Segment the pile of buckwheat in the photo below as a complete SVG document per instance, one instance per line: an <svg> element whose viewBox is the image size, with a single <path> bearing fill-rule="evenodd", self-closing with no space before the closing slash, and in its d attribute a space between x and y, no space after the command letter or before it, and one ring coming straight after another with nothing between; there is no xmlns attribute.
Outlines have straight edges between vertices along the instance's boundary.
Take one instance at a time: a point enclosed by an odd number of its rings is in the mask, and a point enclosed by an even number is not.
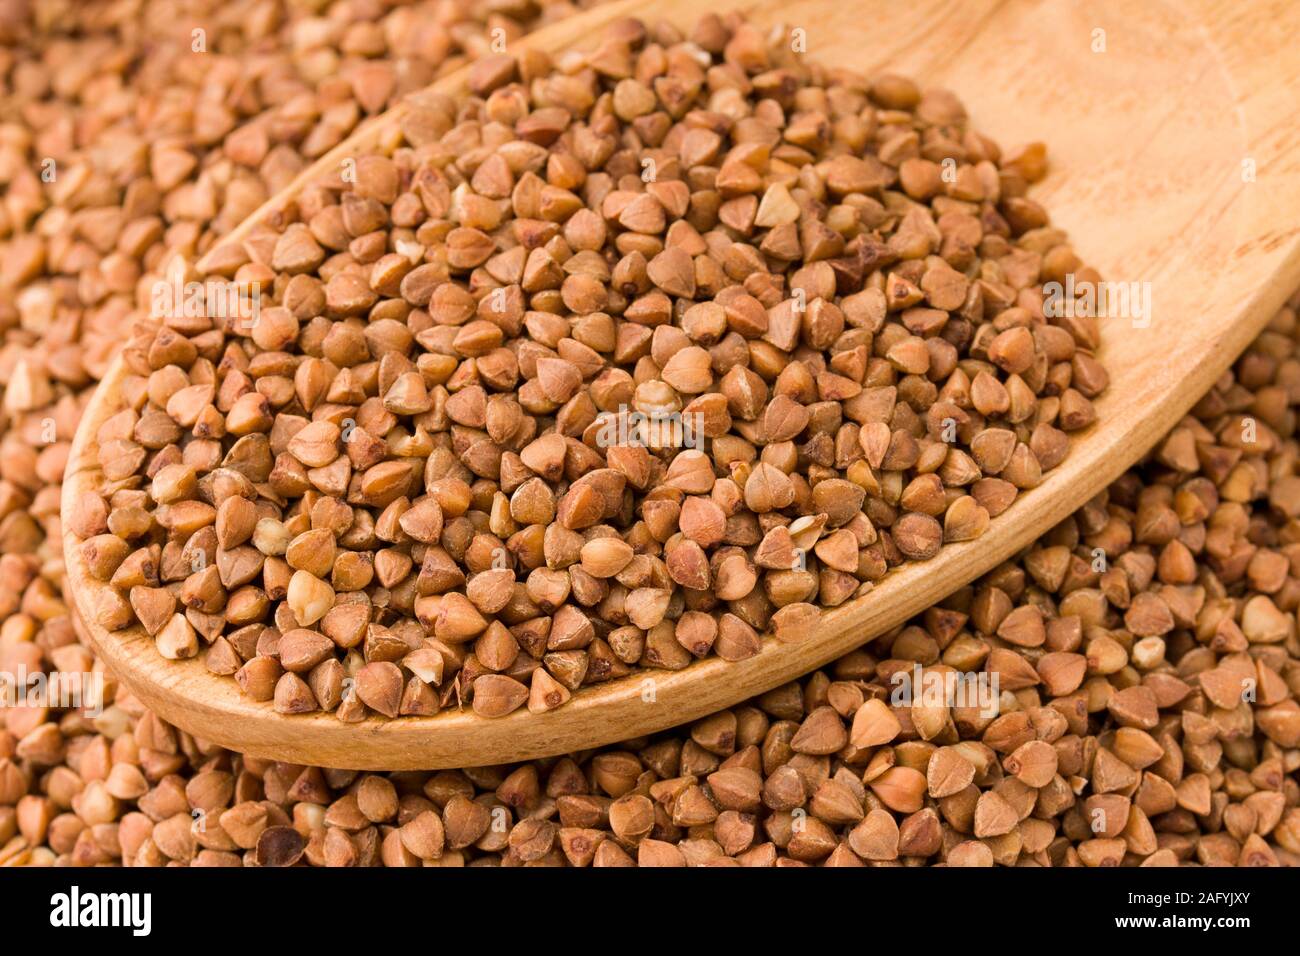
<svg viewBox="0 0 1300 956"><path fill-rule="evenodd" d="M1300 643L1300 537L1298 292L1241 359L1147 460L1024 553L896 631L873 640L826 669L687 727L591 752L512 766L384 775L296 766L243 758L167 726L107 677L101 709L68 709L30 704L0 709L0 862L9 865L375 865L939 864L958 865L1289 865L1300 860ZM0 670L49 673L103 670L74 634L63 595L57 484L80 411L128 316L142 308L168 248L194 259L241 218L229 185L263 178L262 163L235 163L229 140L262 116L285 163L327 111L289 105L300 91L363 111L357 92L335 87L342 62L404 71L383 38L409 39L408 20L375 32L387 4L232 4L213 17L202 69L137 32L167 22L190 50L183 4L68 4L0 4L0 97L18 119L0 127L0 250L0 382L5 386L0 478ZM983 675L997 695L957 707L897 703L895 675L917 676ZM478 55L485 26L439 3L444 59L455 45ZM179 143L194 163L161 189L150 160ZM201 106L225 109L232 126L216 136L189 128ZM1063 406L1043 385L1030 423ZM1033 308L1034 280L1006 308ZM538 10L523 4L501 8L529 23ZM59 168L52 183L39 180L47 154ZM897 537L890 522L879 521L878 542Z"/></svg>
<svg viewBox="0 0 1300 956"><path fill-rule="evenodd" d="M125 349L124 409L98 427L98 460L107 481L64 516L102 590L95 616L110 631L140 623L167 659L196 657L284 715L327 710L344 720L431 714L467 700L484 717L558 708L578 689L644 668L678 669L711 654L735 661L757 654L763 633L793 641L812 634L821 611L865 594L892 564L934 557L945 541L968 541L1066 456L1070 434L1095 420L1091 399L1105 387L1094 319L1045 317L1041 283L1083 267L1026 188L1045 172L1041 145L1008 156L973 130L953 94L887 75L872 79L820 68L751 24L708 18L686 35L669 26L618 21L589 54L554 60L536 51L487 55L471 68L468 98L426 93L412 100L392 154L352 156L239 241L216 246L202 260L209 291L222 279L256 297L244 313L175 309L140 325Z"/></svg>

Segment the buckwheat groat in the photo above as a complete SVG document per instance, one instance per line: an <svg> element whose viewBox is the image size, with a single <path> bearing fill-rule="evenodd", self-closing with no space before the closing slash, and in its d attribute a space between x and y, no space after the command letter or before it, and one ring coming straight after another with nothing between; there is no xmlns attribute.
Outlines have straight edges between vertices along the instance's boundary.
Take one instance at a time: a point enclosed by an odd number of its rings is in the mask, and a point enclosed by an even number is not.
<svg viewBox="0 0 1300 956"><path fill-rule="evenodd" d="M120 597L103 602L99 622L112 630L140 621L167 657L195 656L284 713L423 715L466 700L484 717L556 708L581 687L647 667L677 669L712 653L735 660L757 653L762 635L794 641L814 631L820 611L864 594L894 564L933 557L945 541L969 541L1066 454L1069 433L1092 423L1091 397L1105 387L1093 320L1044 315L1041 282L1083 266L1025 189L1045 171L1041 145L1010 156L972 130L956 97L891 76L865 78L820 68L744 22L709 17L686 37L670 27L618 22L590 55L497 54L476 62L465 99L417 96L390 154L353 156L241 242L218 247L205 258L204 297L226 285L261 298L244 314L214 318L208 310L168 310L139 326L126 347L128 408L98 432L107 498L82 501L77 529ZM122 533L107 526L109 511L137 518Z"/></svg>
<svg viewBox="0 0 1300 956"><path fill-rule="evenodd" d="M1297 296L1150 459L1014 561L917 618L821 671L687 727L567 757L510 766L427 773L370 774L273 763L222 750L164 723L108 677L101 714L57 706L0 708L0 865L575 865L905 865L1296 864L1300 857L1295 701L1300 685L1295 627L1300 486L1296 479ZM79 263L96 252L79 224L103 213L81 202L101 189L94 176L76 190L59 187L40 247L56 288L58 322L42 326L44 293L0 297L4 392L0 475L0 669L74 673L101 669L92 652L77 642L62 595L57 482L80 408L75 396L97 372L68 378L78 325L107 341L124 292L99 299L93 270L78 281ZM20 131L96 130L101 96L77 102L72 75L103 59L97 48L128 49L129 39L98 18L114 4L77 3L49 24L79 38L42 61L59 75L47 95L67 98L65 124L27 107L3 133L2 152ZM891 676L923 670L1001 675L1000 716L988 724L969 712L893 705ZM346 35L350 57L374 48L374 30L347 22L367 4L330 3L331 43ZM577 559L595 576L617 574L635 554L605 536ZM298 4L254 4L284 13L284 27L269 36L270 49L288 51L291 30L305 16ZM221 4L232 20L231 51L245 48L243 5ZM311 628L279 650L294 660L315 652ZM713 649L758 637L723 620ZM5 53L42 48L3 22ZM433 687L443 658L430 654L410 661ZM174 227L181 203L166 202L160 214L167 238L192 231ZM726 566L738 589L754 569L734 558ZM47 149L2 167L38 171ZM13 237L0 233L0 270L26 260L6 254ZM128 72L120 85L131 92L149 89L141 73ZM170 97L186 88L180 75L158 77ZM1143 688L1157 689L1156 725L1151 720ZM17 195L8 179L3 208L12 213ZM307 63L330 58L313 41ZM34 360L49 356L45 388ZM122 545L107 544L97 560L111 560ZM84 293L93 304L67 318ZM149 2L145 21L163 20Z"/></svg>

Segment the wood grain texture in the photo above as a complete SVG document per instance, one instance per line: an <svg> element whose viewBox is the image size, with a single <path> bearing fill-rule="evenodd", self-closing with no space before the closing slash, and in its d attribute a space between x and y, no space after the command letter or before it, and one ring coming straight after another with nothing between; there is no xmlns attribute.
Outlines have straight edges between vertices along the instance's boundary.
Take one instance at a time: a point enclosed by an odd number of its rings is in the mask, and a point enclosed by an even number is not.
<svg viewBox="0 0 1300 956"><path fill-rule="evenodd" d="M1179 419L1261 329L1300 279L1300 125L1294 120L1294 90L1300 87L1300 53L1288 39L1300 34L1300 6L1280 0L1243 5L1223 0L1188 2L1061 2L757 0L714 7L746 9L757 22L805 28L809 57L869 73L888 68L958 91L978 128L1009 147L1034 139L1048 142L1053 172L1031 192L1070 234L1074 247L1109 280L1150 282L1154 315L1146 329L1122 319L1103 320L1103 357L1113 384L1097 404L1099 424L1076 439L1068 459L999 518L979 541L945 547L936 559L893 571L868 595L825 615L817 632L792 645L768 640L758 656L735 664L711 658L677 672L647 672L578 692L568 705L540 717L521 711L493 722L466 711L347 725L326 714L286 718L242 697L232 679L210 676L199 661L163 661L140 628L111 634L90 626L88 639L129 688L164 718L199 737L251 754L300 763L362 769L421 769L501 763L589 748L692 720L796 678L900 623L1021 550L1129 467ZM689 25L706 5L684 0L630 0L593 11L539 32L521 43L550 50L589 47L605 22L634 13ZM100 481L93 438L100 423L120 407L120 360L101 385L76 437L63 492L63 508ZM391 141L391 114L368 124L299 179L289 193L349 155ZM68 536L65 551L74 607L86 620L103 585L88 578L76 540ZM464 72L439 82L444 90L463 88ZM1106 52L1092 52L1097 29L1105 31ZM1255 164L1256 182L1242 180L1245 161Z"/></svg>

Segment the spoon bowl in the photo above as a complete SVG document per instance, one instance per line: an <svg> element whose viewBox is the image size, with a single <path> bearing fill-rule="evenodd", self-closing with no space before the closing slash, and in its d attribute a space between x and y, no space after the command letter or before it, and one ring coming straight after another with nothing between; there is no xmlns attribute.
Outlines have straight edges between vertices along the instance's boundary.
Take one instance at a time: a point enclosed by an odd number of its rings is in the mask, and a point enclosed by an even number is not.
<svg viewBox="0 0 1300 956"><path fill-rule="evenodd" d="M255 756L305 764L365 770L427 769L504 763L581 750L661 730L715 712L814 669L900 624L1021 550L1120 475L1171 428L1261 330L1300 279L1300 125L1293 120L1300 56L1286 38L1300 34L1300 7L1277 0L1243 7L1223 0L1135 4L1114 0L1092 3L917 0L906 5L877 0L752 0L729 4L762 25L804 29L807 55L829 66L904 73L958 92L979 129L1005 144L1044 140L1052 159L1051 173L1032 192L1101 275L1135 294L1123 316L1102 320L1102 359L1112 383L1096 404L1098 424L1074 437L1068 458L972 542L946 545L935 559L894 569L871 592L824 614L815 632L792 644L767 639L757 656L733 664L712 657L677 671L638 671L623 679L580 689L568 704L551 712L485 719L464 708L429 716L345 723L326 713L285 716L242 695L234 680L209 674L201 660L165 661L140 626L110 633L93 623L95 602L108 585L89 576L76 535L65 531L64 551L72 601L83 635L126 686L161 717L198 737ZM597 8L532 34L514 45L554 51L590 48L605 25L622 17L664 18L687 28L703 11L687 0L626 0ZM65 514L82 493L102 486L95 437L101 423L122 408L126 368L119 356L93 398L76 435L63 487ZM362 127L222 241L240 241L257 223L345 158L385 147L404 112L400 105ZM434 85L453 94L466 88L466 69Z"/></svg>

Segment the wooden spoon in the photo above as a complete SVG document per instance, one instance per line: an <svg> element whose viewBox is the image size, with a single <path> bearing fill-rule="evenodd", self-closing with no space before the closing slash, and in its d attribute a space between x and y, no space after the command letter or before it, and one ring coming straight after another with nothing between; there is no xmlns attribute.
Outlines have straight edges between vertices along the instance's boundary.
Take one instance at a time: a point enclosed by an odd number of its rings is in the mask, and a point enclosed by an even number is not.
<svg viewBox="0 0 1300 956"><path fill-rule="evenodd" d="M677 672L647 671L579 691L566 706L537 717L524 710L493 721L463 709L427 718L373 719L347 725L328 713L287 717L242 696L233 679L210 675L200 660L165 661L139 627L111 634L91 623L83 632L109 666L141 700L165 719L197 736L255 756L330 767L397 770L496 764L579 750L660 730L714 712L804 674L899 624L1019 551L1112 481L1154 444L1218 378L1300 282L1300 126L1294 119L1294 90L1300 87L1300 54L1287 39L1300 34L1300 7L1280 0L1244 6L1225 0L1173 3L1102 0L1090 4L1001 2L760 0L731 4L761 24L804 28L808 56L869 74L888 69L951 88L965 101L977 128L1009 146L1040 139L1049 145L1053 171L1033 192L1107 280L1149 283L1153 311L1145 328L1127 319L1103 319L1103 358L1112 384L1097 404L1099 424L1075 440L1069 458L973 542L945 547L934 560L893 570L870 594L825 614L816 632L791 645L768 640L758 656L735 664L709 658ZM704 10L696 0L631 0L603 6L537 32L519 44L551 51L590 48L604 25L623 16L663 17L687 28ZM102 421L122 407L120 357L93 398L76 437L63 489L63 509L101 483L94 438ZM310 181L338 169L340 160L391 143L401 105L361 128L228 237L233 242ZM105 585L89 577L75 536L65 533L65 555L74 608L86 622ZM435 85L448 92L464 90L464 70Z"/></svg>

